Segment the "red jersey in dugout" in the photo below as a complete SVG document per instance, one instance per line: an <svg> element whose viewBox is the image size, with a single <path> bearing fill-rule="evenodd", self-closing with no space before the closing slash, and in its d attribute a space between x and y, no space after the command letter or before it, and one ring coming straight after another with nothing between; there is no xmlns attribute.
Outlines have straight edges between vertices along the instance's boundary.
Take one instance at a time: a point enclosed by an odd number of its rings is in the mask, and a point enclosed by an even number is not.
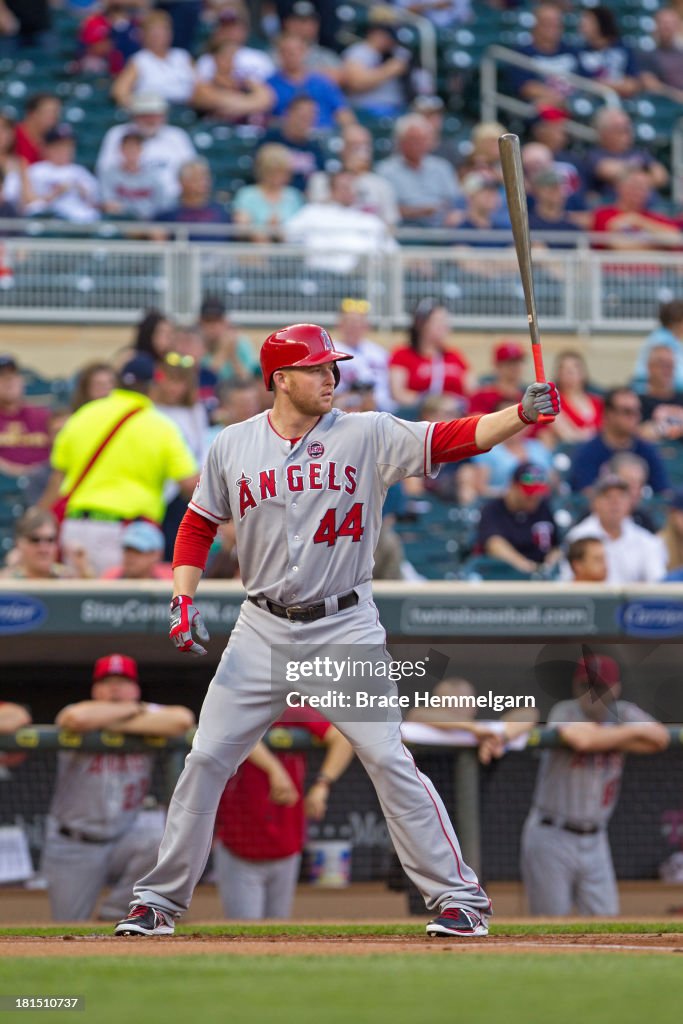
<svg viewBox="0 0 683 1024"><path fill-rule="evenodd" d="M215 837L236 856L249 860L261 861L283 858L302 851L306 827L303 799L306 765L306 757L303 751L277 752L278 758L292 779L300 796L298 802L291 807L275 804L269 797L269 781L266 773L246 760L228 783L220 801L216 819ZM332 725L309 708L292 708L287 710L274 726L294 726L306 729L322 740Z"/></svg>

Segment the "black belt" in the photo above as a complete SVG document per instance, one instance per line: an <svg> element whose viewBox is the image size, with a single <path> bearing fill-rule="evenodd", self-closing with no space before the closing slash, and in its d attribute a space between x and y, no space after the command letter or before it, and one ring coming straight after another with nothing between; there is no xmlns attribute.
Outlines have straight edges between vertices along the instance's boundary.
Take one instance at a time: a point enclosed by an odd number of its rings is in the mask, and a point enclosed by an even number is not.
<svg viewBox="0 0 683 1024"><path fill-rule="evenodd" d="M600 831L600 827L596 825L590 826L585 826L575 825L571 823L557 821L551 817L544 817L540 819L540 825L557 827L568 832L579 835L592 835L596 834Z"/></svg>
<svg viewBox="0 0 683 1024"><path fill-rule="evenodd" d="M324 601L308 606L297 605L289 606L280 605L268 599L259 599L249 595L248 600L259 607L263 607L275 616L299 622L312 622L333 613L327 613ZM358 604L358 595L354 590L340 596L337 603L337 611L341 611Z"/></svg>
<svg viewBox="0 0 683 1024"><path fill-rule="evenodd" d="M61 825L58 829L58 834L71 839L91 844L104 844L112 842L113 838L97 838L69 828Z"/></svg>

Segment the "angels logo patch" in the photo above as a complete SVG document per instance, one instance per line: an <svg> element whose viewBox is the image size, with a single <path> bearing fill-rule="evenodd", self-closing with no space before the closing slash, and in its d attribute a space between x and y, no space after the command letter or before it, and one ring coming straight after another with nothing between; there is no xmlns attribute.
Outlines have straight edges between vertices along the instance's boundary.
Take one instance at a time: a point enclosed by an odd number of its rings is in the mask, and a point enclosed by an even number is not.
<svg viewBox="0 0 683 1024"><path fill-rule="evenodd" d="M318 459L322 457L325 451L324 446L321 442L317 441L311 441L307 447L307 451L308 455L312 458Z"/></svg>
<svg viewBox="0 0 683 1024"><path fill-rule="evenodd" d="M250 487L253 481L251 477L247 476L242 469L242 475L235 483L239 490L239 498L240 520L244 517L245 512L250 508L257 508L257 503Z"/></svg>

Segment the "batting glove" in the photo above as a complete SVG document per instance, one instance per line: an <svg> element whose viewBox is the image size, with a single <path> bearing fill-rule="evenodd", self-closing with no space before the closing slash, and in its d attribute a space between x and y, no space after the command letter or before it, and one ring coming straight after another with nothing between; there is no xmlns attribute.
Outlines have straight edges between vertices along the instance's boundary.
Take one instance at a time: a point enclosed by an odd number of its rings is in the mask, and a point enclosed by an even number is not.
<svg viewBox="0 0 683 1024"><path fill-rule="evenodd" d="M548 415L554 417L560 412L560 397L556 385L552 382L543 383L535 382L528 386L522 400L518 406L518 414L523 423L529 424L537 422L540 415Z"/></svg>
<svg viewBox="0 0 683 1024"><path fill-rule="evenodd" d="M206 655L207 650L193 640L193 629L199 639L206 643L209 639L209 634L204 624L200 614L191 597L185 595L181 595L173 598L170 607L170 639L181 652L201 656Z"/></svg>

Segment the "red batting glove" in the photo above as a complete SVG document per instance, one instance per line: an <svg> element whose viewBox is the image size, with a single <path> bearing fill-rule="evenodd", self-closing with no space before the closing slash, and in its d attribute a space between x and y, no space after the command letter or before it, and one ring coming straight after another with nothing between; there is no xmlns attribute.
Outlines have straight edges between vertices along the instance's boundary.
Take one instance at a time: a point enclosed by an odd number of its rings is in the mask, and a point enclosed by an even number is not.
<svg viewBox="0 0 683 1024"><path fill-rule="evenodd" d="M206 655L207 651L204 647L194 641L192 633L194 629L199 639L206 643L209 639L209 634L203 622L199 611L193 603L193 599L185 594L173 598L170 607L170 639L181 652L201 656Z"/></svg>

